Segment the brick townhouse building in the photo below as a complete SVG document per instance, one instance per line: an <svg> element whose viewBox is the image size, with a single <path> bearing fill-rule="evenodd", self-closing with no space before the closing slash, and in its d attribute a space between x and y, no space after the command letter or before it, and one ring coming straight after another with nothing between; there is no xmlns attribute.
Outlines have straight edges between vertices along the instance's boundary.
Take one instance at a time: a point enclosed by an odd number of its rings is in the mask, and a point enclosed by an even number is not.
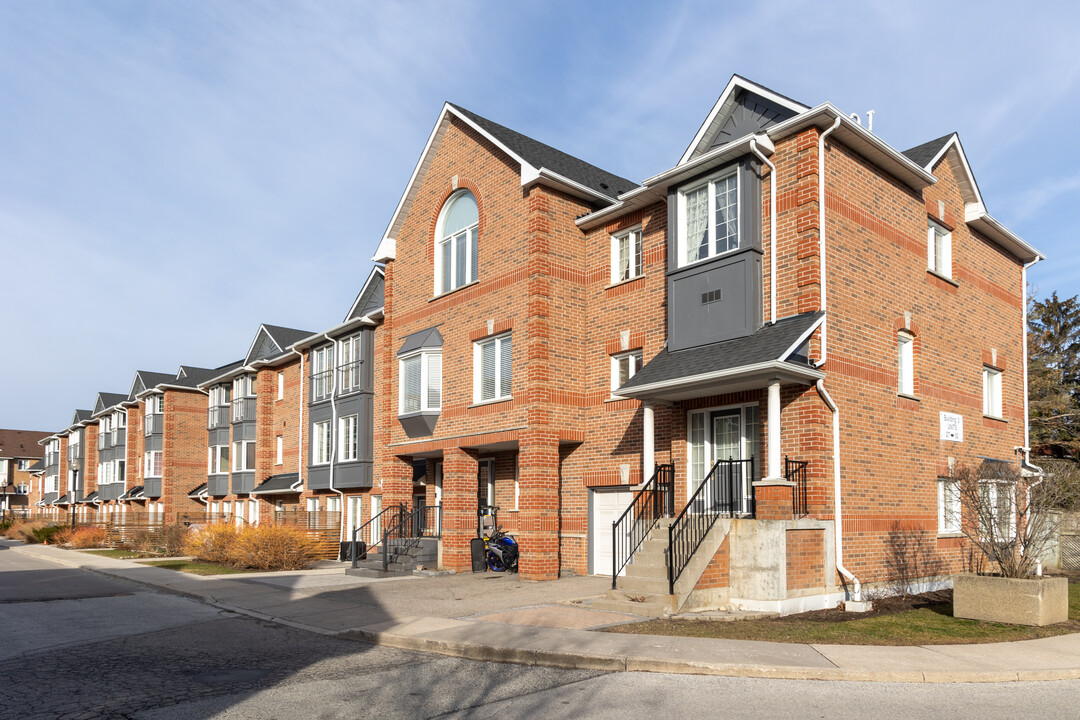
<svg viewBox="0 0 1080 720"><path fill-rule="evenodd" d="M790 612L858 598L861 584L888 585L884 540L897 523L920 538L951 572L961 566L956 499L948 478L957 464L1023 463L1026 440L1024 273L1042 255L988 214L958 136L953 133L901 153L829 103L807 106L735 75L675 165L639 183L618 177L452 104L445 104L373 260L385 264L383 324L376 330L375 483L384 503L414 504L419 493L436 493L442 506L441 564L467 570L481 506L499 506L501 523L520 539L522 577L543 580L565 573L625 573L612 597L670 605L731 604Z"/></svg>
<svg viewBox="0 0 1080 720"><path fill-rule="evenodd" d="M44 449L38 443L51 433L12 429L0 429L0 510L6 518L9 511L26 514L40 497L40 489L34 489L34 465L44 459Z"/></svg>

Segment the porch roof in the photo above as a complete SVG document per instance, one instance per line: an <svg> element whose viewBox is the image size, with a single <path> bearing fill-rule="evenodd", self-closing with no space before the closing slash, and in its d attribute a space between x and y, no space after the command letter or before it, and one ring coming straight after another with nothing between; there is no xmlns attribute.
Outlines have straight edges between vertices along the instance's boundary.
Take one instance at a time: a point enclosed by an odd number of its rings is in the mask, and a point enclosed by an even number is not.
<svg viewBox="0 0 1080 720"><path fill-rule="evenodd" d="M260 485L252 491L251 495L260 494L275 494L298 493L302 492L302 483L300 479L299 473L285 473L270 476Z"/></svg>
<svg viewBox="0 0 1080 720"><path fill-rule="evenodd" d="M796 354L822 322L825 313L818 311L789 317L764 326L749 336L678 351L669 351L666 347L614 393L618 396L644 400L673 401L762 387L775 378L782 382L809 384L824 376L823 372L814 368L806 358Z"/></svg>

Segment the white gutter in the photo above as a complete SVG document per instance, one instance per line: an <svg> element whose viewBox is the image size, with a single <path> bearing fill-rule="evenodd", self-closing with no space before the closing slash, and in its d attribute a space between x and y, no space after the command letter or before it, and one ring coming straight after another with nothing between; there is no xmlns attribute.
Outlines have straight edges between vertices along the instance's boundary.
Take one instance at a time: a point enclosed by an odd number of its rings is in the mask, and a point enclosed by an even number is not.
<svg viewBox="0 0 1080 720"><path fill-rule="evenodd" d="M1022 265L1022 335L1024 411L1024 443L1022 463L1022 467L1035 471L1039 474L1044 474L1043 469L1031 463L1030 456L1030 431L1028 377L1028 346L1027 337L1028 333L1027 292L1026 274L1028 269L1043 259L1040 255L1029 263Z"/></svg>
<svg viewBox="0 0 1080 720"><path fill-rule="evenodd" d="M827 358L827 288L825 228L826 215L825 208L826 201L825 192L825 138L842 124L842 117L837 117L832 126L820 134L818 147L819 161L819 254L820 276L819 289L820 301L820 309L826 313L825 320L821 326L821 333L820 346L821 356L817 364L818 368L824 364Z"/></svg>
<svg viewBox="0 0 1080 720"><path fill-rule="evenodd" d="M818 392L832 412L833 420L833 459L834 481L834 521L835 555L836 568L844 577L853 582L854 586L853 601L861 602L861 582L843 565L842 518L842 504L840 458L839 452L840 444L840 419L837 407L824 386L824 381L820 378L816 384Z"/></svg>
<svg viewBox="0 0 1080 720"><path fill-rule="evenodd" d="M843 529L840 451L840 418L838 409L825 387L823 379L819 379L816 384L818 392L832 412L834 499L834 528L836 569L846 578L854 583L853 601L861 602L861 582L843 565ZM826 312L821 325L820 358L816 365L819 369L827 360L827 312L825 206L825 138L841 124L843 118L837 117L833 125L819 136L819 248L821 309Z"/></svg>
<svg viewBox="0 0 1080 720"><path fill-rule="evenodd" d="M331 397L331 407L332 411L331 422L331 447L329 471L329 489L339 495L341 506L339 510L339 542L343 542L345 538L345 494L334 486L334 472L338 431L336 409L336 382L338 373L337 360L337 342L328 335L324 333L323 337L331 343L332 359L331 366L332 370Z"/></svg>
<svg viewBox="0 0 1080 720"><path fill-rule="evenodd" d="M776 192L777 185L776 180L776 166L758 150L755 138L751 138L749 145L751 152L770 168L770 243L771 249L770 256L770 324L775 324L776 320L777 287L777 245L776 222L777 203Z"/></svg>

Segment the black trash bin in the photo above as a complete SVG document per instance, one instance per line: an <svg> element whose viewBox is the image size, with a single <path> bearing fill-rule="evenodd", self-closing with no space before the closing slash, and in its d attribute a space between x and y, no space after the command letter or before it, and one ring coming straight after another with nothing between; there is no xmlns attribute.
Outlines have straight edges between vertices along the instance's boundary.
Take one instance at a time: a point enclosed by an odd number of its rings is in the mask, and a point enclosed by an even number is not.
<svg viewBox="0 0 1080 720"><path fill-rule="evenodd" d="M353 542L351 541L340 542L339 557L339 561L350 562L353 560L352 549L355 547L357 559L366 559L367 553L366 543L362 541Z"/></svg>
<svg viewBox="0 0 1080 720"><path fill-rule="evenodd" d="M486 556L484 542L482 538L472 538L470 542L472 570L474 572L485 572L487 568Z"/></svg>

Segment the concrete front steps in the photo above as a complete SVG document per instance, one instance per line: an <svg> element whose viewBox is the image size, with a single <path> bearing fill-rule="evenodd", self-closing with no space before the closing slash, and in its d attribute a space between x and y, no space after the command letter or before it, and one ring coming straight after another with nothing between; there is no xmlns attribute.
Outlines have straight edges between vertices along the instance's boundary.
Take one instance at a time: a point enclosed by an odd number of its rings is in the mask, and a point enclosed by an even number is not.
<svg viewBox="0 0 1080 720"><path fill-rule="evenodd" d="M730 528L730 520L718 519L676 583L674 595L669 592L667 561L668 529L674 519L666 518L659 520L634 554L623 575L616 579L616 588L608 591L606 598L594 601L589 608L634 614L649 617L666 617L691 608L720 607L727 602L726 594L694 592L696 584L726 537Z"/></svg>
<svg viewBox="0 0 1080 720"><path fill-rule="evenodd" d="M381 548L370 550L366 559L358 560L356 568L348 567L345 574L363 577L382 577L409 574L418 567L431 568L436 566L438 554L438 538L406 538L387 541L389 553L387 568L383 571Z"/></svg>

